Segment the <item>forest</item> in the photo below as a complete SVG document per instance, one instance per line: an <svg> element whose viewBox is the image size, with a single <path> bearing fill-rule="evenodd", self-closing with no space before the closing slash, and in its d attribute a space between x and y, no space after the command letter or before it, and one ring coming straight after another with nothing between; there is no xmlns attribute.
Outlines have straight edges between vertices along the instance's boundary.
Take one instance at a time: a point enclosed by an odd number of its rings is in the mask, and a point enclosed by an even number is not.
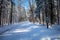
<svg viewBox="0 0 60 40"><path fill-rule="evenodd" d="M17 0L17 5L15 1L16 0L0 0L0 24L1 26L6 25L17 23L21 22L22 21L29 21L34 23L37 22L41 24L46 24L46 19L48 16L49 22L50 25L57 23L56 24L60 25L60 0L27 0L28 5L27 10L25 7L27 4L24 6L25 2L26 4L25 0Z"/></svg>

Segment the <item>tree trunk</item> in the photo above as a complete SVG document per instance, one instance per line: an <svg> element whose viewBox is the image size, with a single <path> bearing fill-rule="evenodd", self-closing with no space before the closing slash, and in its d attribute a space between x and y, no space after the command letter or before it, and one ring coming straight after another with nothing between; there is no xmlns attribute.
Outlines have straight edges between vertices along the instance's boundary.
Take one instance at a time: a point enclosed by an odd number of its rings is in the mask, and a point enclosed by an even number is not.
<svg viewBox="0 0 60 40"><path fill-rule="evenodd" d="M51 26L54 22L53 18L54 20L53 11L53 5L52 0L50 0L49 2L48 0L50 7L49 5L50 13L50 20Z"/></svg>
<svg viewBox="0 0 60 40"><path fill-rule="evenodd" d="M0 26L1 24L1 18L2 8L3 0L1 0L1 2L0 6L1 4L0 9Z"/></svg>
<svg viewBox="0 0 60 40"><path fill-rule="evenodd" d="M59 0L57 0L57 16L58 26L59 24Z"/></svg>
<svg viewBox="0 0 60 40"><path fill-rule="evenodd" d="M42 15L43 25L44 23L44 13L43 11Z"/></svg>
<svg viewBox="0 0 60 40"><path fill-rule="evenodd" d="M11 8L10 19L10 23L12 23L12 18L13 6L13 1L11 0Z"/></svg>

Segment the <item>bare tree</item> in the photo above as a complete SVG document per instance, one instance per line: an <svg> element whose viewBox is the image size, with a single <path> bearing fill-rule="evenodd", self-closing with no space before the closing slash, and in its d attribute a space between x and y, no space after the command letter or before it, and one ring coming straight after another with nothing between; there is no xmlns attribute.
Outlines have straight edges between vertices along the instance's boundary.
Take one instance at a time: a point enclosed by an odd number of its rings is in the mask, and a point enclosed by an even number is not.
<svg viewBox="0 0 60 40"><path fill-rule="evenodd" d="M3 0L0 0L0 6L1 4L0 9L0 26L1 24L1 16L3 5L2 7L3 3Z"/></svg>
<svg viewBox="0 0 60 40"><path fill-rule="evenodd" d="M13 0L11 0L11 8L10 19L10 23L12 23L12 19L13 7Z"/></svg>
<svg viewBox="0 0 60 40"><path fill-rule="evenodd" d="M59 24L59 0L57 0L57 14L58 26Z"/></svg>
<svg viewBox="0 0 60 40"><path fill-rule="evenodd" d="M35 9L34 5L33 0L29 1L31 0L28 0L29 5L30 9L30 14L31 12L30 17L32 22L34 22L35 21L34 16L34 7ZM31 1L32 1L32 2L31 3Z"/></svg>

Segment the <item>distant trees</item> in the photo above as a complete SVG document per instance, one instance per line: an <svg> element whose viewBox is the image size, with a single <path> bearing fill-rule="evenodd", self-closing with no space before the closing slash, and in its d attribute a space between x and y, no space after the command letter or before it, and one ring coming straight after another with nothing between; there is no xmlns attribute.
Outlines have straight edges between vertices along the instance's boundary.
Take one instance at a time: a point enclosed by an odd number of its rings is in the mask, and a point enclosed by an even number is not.
<svg viewBox="0 0 60 40"><path fill-rule="evenodd" d="M42 24L46 23L46 18L48 17L49 18L49 22L51 25L55 23L56 23L60 24L59 21L60 23L60 0L28 0L28 4L29 8L28 6L28 11L30 14L29 13L30 18L29 16L30 21L35 22L35 21L37 18L39 23L44 23ZM17 0L18 2L16 3L18 3L16 8L14 1L15 0L0 0L0 6L1 4L0 9L0 25L3 25L7 23L9 24L10 22L10 25L13 21L14 20L14 23L17 19L19 23L21 20L25 20L26 16L26 11L24 6L25 0ZM15 12L14 14L12 13ZM14 19L13 18L14 15ZM35 3L34 4L34 2L35 2ZM25 6L26 6L26 5L25 4ZM15 7L15 8L14 9L14 7ZM14 11L13 12L13 10L14 10ZM16 17L16 15L17 15L17 16ZM35 18L36 18L36 19L35 20Z"/></svg>
<svg viewBox="0 0 60 40"><path fill-rule="evenodd" d="M35 21L34 14L35 5L34 4L34 0L28 0L29 6L30 17L30 21L33 22Z"/></svg>
<svg viewBox="0 0 60 40"><path fill-rule="evenodd" d="M12 23L12 17L13 9L13 5L15 5L13 1L11 0L0 0L0 25L4 25L8 23L8 24L11 23ZM11 6L10 4L11 2ZM10 10L11 10L11 11L10 12ZM9 21L10 21L10 22L9 23Z"/></svg>
<svg viewBox="0 0 60 40"><path fill-rule="evenodd" d="M46 20L45 16L46 17L49 17L50 21L49 19L51 25L52 24L53 24L57 21L59 25L59 20L60 22L59 17L59 12L60 14L59 9L60 11L59 7L60 9L59 5L60 7L59 3L60 5L59 0L35 0L36 2L36 7L37 5L36 11L37 9L37 13L39 16L40 18L39 19L41 20L41 12L42 14L42 19L43 21L42 21L44 25L44 21L47 21ZM44 14L44 12L45 12L45 13ZM57 20L56 21L56 19L57 19ZM40 14L40 15L39 15L39 14Z"/></svg>
<svg viewBox="0 0 60 40"><path fill-rule="evenodd" d="M24 6L25 0L18 0L18 8L19 20L18 18L19 22L24 21L25 21L26 17L26 11Z"/></svg>

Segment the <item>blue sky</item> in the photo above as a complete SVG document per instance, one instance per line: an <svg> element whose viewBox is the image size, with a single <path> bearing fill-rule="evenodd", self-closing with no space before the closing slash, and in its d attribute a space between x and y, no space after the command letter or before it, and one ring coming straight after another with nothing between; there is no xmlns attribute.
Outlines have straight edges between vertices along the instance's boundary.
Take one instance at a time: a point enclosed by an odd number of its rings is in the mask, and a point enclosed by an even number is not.
<svg viewBox="0 0 60 40"><path fill-rule="evenodd" d="M18 5L17 0L14 0L14 1L17 6L17 3Z"/></svg>
<svg viewBox="0 0 60 40"><path fill-rule="evenodd" d="M28 6L28 1L26 0L24 0L24 4L21 6L23 6L26 8L24 9L28 9L29 5ZM16 6L18 5L18 1L16 0L15 0Z"/></svg>

